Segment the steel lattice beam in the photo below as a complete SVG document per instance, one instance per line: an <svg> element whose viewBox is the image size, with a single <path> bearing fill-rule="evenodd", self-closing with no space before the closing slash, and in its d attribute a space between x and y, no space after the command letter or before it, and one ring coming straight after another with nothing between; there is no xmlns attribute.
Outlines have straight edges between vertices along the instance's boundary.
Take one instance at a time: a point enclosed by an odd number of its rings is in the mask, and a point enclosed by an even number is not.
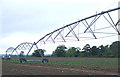
<svg viewBox="0 0 120 77"><path fill-rule="evenodd" d="M87 23L88 26L84 32L85 34L88 29L90 29L91 32L95 38L96 40L97 38L92 30L92 29L89 28L101 17L102 14L104 16L104 14L106 14L106 13L109 14L109 12L115 11L120 9L120 7L117 8L114 8L114 9L110 9L111 10L103 11L100 13L85 18L69 24L58 29L55 30L47 34L45 36L40 39L36 43L39 43L41 40L45 39L46 37L48 37L46 41L51 37L52 40L53 40L53 42L55 42L52 38L51 36L54 34L55 32L59 31L58 35L55 36L55 39L61 32L62 30L65 29L66 27L70 27L71 29L69 30L69 32L66 34L66 37L69 33L72 32L74 36L77 38L78 41L79 41L79 38L76 36L75 32L73 30L78 25L77 23L83 22L82 21L87 21L89 19L95 17L93 20L90 24ZM77 24L77 25L75 25L73 28L70 27L71 25ZM114 26L116 26L116 24L120 23L118 22L115 24ZM119 31L117 30L118 34L120 34ZM116 29L116 28L114 27ZM112 19L111 19L112 20ZM119 21L120 21L120 20ZM48 37L49 36L49 37ZM64 37L63 37L64 38Z"/></svg>
<svg viewBox="0 0 120 77"><path fill-rule="evenodd" d="M6 51L6 58L9 52L12 52L9 54L12 54L14 50L14 48L13 47L9 47Z"/></svg>
<svg viewBox="0 0 120 77"><path fill-rule="evenodd" d="M12 53L18 49L29 49L28 54L27 52L27 56L33 47L34 46L36 46L37 50L38 48L37 44L40 42L43 42L45 44L47 41L52 40L53 43L55 43L57 39L58 36L62 37L60 39L61 41L62 39L65 43L67 39L66 38L74 36L75 39L76 37L77 41L80 41L79 37L80 38L85 38L83 37L80 37L79 34L84 34L90 32L95 39L97 39L96 35L94 34L97 33L104 33L106 32L94 32L97 31L105 29L112 27L116 30L119 35L120 35L120 33L118 29L117 30L117 26L120 21L120 19L115 23L112 18L110 14L109 13L120 9L120 7L112 9L105 11L103 11L100 13L87 17L77 21L64 26L51 32L47 34L41 38L36 42L32 43L26 42L20 44L15 48L14 49ZM96 30L94 25L94 31L91 27L93 26L91 25L93 25L103 16L104 18L111 26L97 29ZM83 24L85 28L85 30L83 30L83 33L79 33L79 27L78 30L78 34L75 30L75 29L78 25L78 28L80 24ZM64 32L67 27L67 30L70 30L66 32L65 36L61 33L63 32L64 34ZM110 20L112 21L110 22L104 14L107 14L108 15ZM93 17L93 20L89 23L88 24L88 19L92 19ZM107 34L114 34L116 33L105 33ZM67 36L70 35L71 32L72 34L72 36ZM40 50L39 52L42 57L43 57L41 54ZM90 37L85 37L86 38L92 38ZM108 35L107 37L109 37Z"/></svg>

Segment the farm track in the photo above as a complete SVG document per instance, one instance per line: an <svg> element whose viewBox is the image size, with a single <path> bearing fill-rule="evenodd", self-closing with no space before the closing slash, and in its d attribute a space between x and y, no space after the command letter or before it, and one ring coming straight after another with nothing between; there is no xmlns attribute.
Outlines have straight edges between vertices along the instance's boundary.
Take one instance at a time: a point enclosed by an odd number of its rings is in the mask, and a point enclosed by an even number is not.
<svg viewBox="0 0 120 77"><path fill-rule="evenodd" d="M39 67L43 68L42 67L46 68L55 69L59 69L63 70L61 69L65 70L78 71L83 71L89 73L91 73L99 75L115 75L119 73L114 72L110 72L102 70L103 71L95 70L90 69L92 70L81 68L71 68L63 67L49 66L43 66L45 65L39 66L26 64L11 64L14 65L18 65L30 67L36 67L41 68Z"/></svg>

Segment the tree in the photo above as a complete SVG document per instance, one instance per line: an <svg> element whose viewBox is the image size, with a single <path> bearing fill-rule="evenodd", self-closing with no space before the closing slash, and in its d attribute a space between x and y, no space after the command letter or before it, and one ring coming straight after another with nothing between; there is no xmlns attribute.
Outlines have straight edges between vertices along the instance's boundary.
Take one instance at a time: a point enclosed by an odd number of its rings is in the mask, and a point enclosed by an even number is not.
<svg viewBox="0 0 120 77"><path fill-rule="evenodd" d="M55 51L54 51L52 55L56 55L58 57L65 57L66 53L66 50L64 50L68 48L64 46L66 45L61 45L57 47Z"/></svg>
<svg viewBox="0 0 120 77"><path fill-rule="evenodd" d="M120 41L116 41L114 42L110 45L110 49L111 49L114 56L115 57L120 57Z"/></svg>
<svg viewBox="0 0 120 77"><path fill-rule="evenodd" d="M99 51L99 49L95 46L93 46L90 50L90 55L93 56L97 56Z"/></svg>
<svg viewBox="0 0 120 77"><path fill-rule="evenodd" d="M56 55L55 51L53 51L52 56L56 57Z"/></svg>
<svg viewBox="0 0 120 77"><path fill-rule="evenodd" d="M105 52L103 54L104 57L113 57L112 50L111 52L110 48L106 47L105 50Z"/></svg>
<svg viewBox="0 0 120 77"><path fill-rule="evenodd" d="M101 57L102 57L104 52L105 52L105 50L106 48L102 45L97 48L99 49L98 56Z"/></svg>
<svg viewBox="0 0 120 77"><path fill-rule="evenodd" d="M33 51L32 56L41 57L40 53L38 52L40 51L42 55L43 56L44 56L44 52L47 50L41 49L37 49L39 50L34 50L34 53Z"/></svg>
<svg viewBox="0 0 120 77"><path fill-rule="evenodd" d="M84 57L84 52L79 52L79 57Z"/></svg>
<svg viewBox="0 0 120 77"><path fill-rule="evenodd" d="M88 44L86 44L83 48L82 50L85 50L83 51L84 55L85 56L90 56L90 45Z"/></svg>
<svg viewBox="0 0 120 77"><path fill-rule="evenodd" d="M90 46L91 45L87 44L83 47L82 51L83 50L86 52L90 52Z"/></svg>
<svg viewBox="0 0 120 77"><path fill-rule="evenodd" d="M81 49L82 48L78 47L77 46L76 51L75 57L78 57L80 55L80 51Z"/></svg>
<svg viewBox="0 0 120 77"><path fill-rule="evenodd" d="M69 48L66 52L66 57L78 57L79 55L79 53L81 49L79 47L75 48L76 47L73 47Z"/></svg>
<svg viewBox="0 0 120 77"><path fill-rule="evenodd" d="M69 57L75 57L76 52L76 48L74 47L72 47L68 49L66 53L66 56Z"/></svg>

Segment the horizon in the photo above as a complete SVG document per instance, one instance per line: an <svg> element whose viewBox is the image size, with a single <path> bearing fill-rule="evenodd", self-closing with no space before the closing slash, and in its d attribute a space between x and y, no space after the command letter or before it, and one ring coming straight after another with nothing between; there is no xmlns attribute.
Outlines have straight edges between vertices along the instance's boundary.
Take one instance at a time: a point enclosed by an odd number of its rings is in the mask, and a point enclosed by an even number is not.
<svg viewBox="0 0 120 77"><path fill-rule="evenodd" d="M52 53L44 53L44 56L49 56L52 55ZM5 56L6 55L5 53L4 54L0 54L0 56ZM110 46L113 42L110 45L109 44L103 45L103 46L107 46L107 45ZM90 48L91 48L96 45L95 45L92 46L90 45ZM79 47L81 49L80 51L83 51L82 48ZM32 54L28 54L29 56L32 56ZM67 49L71 48L71 47L67 47ZM13 56L17 54L13 54ZM59 44L57 47L60 46ZM96 46L98 48L99 46ZM116 42L115 40L114 42ZM73 45L72 47L74 47ZM61 45L62 45L62 44ZM64 44L63 44L64 45ZM101 46L101 45L100 45ZM77 48L77 47L76 47ZM55 51L55 50L54 51Z"/></svg>

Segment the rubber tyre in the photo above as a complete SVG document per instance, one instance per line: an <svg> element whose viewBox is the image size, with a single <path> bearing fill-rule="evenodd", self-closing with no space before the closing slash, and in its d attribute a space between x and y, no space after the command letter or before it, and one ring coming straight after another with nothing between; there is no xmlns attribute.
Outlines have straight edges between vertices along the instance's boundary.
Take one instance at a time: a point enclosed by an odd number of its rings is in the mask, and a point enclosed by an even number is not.
<svg viewBox="0 0 120 77"><path fill-rule="evenodd" d="M20 63L24 63L28 61L25 59L20 59Z"/></svg>
<svg viewBox="0 0 120 77"><path fill-rule="evenodd" d="M48 59L44 59L43 58L42 63L48 63Z"/></svg>

